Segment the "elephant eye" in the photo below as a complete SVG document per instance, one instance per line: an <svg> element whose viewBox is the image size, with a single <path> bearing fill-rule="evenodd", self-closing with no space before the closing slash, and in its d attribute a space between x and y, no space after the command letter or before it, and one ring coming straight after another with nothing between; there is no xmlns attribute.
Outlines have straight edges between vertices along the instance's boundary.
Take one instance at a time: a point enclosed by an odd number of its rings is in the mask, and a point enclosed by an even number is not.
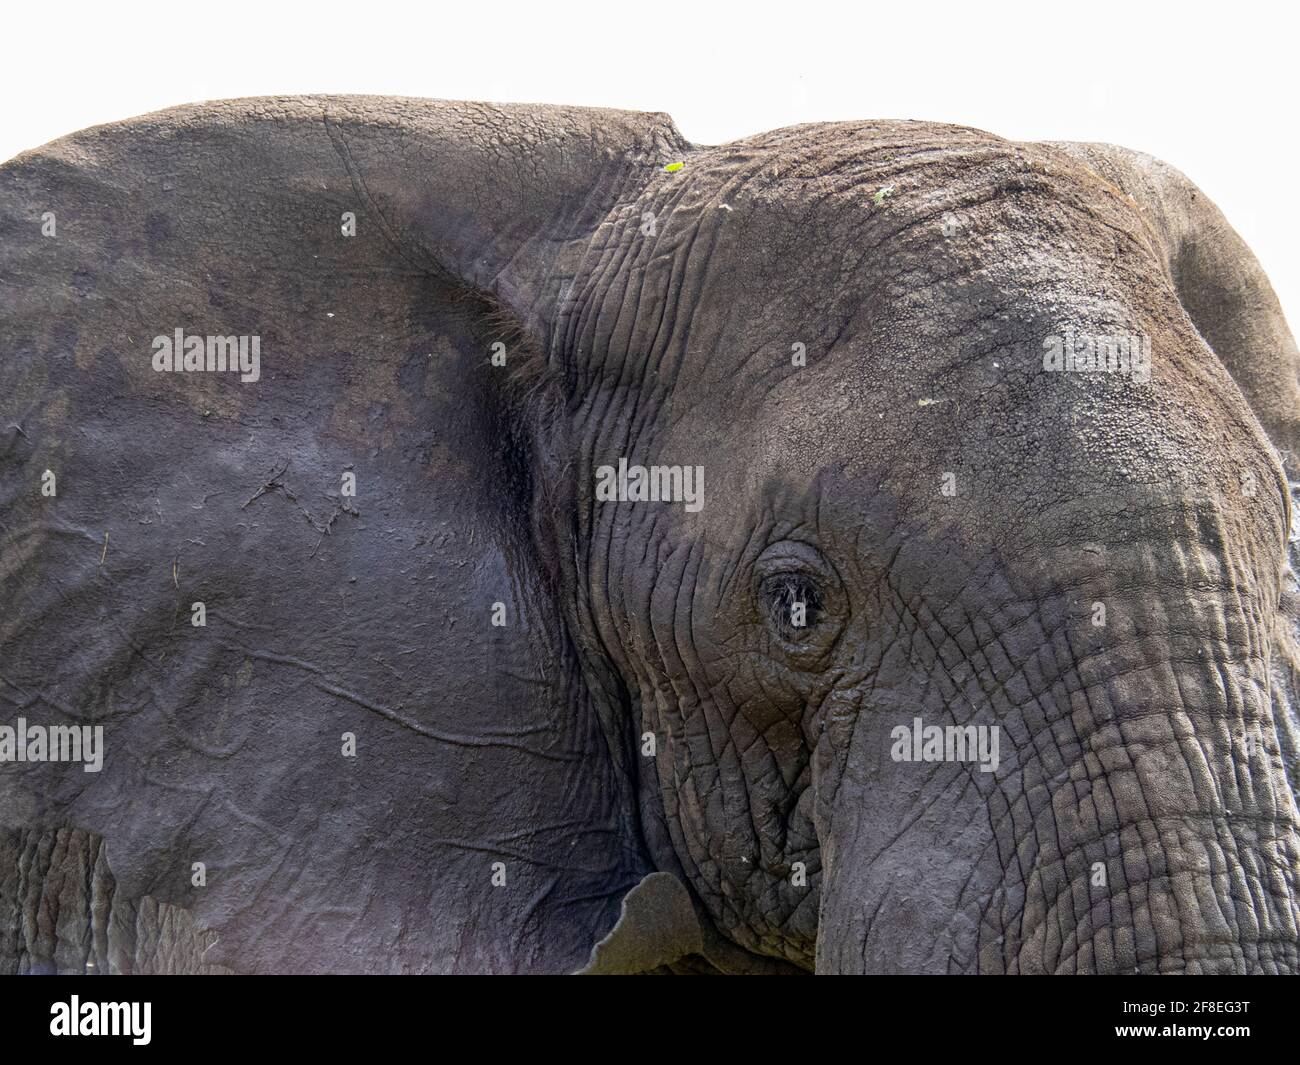
<svg viewBox="0 0 1300 1065"><path fill-rule="evenodd" d="M760 594L768 621L774 632L784 641L793 642L817 627L824 617L824 601L821 588L816 579L806 573L782 572L765 577L760 586Z"/></svg>

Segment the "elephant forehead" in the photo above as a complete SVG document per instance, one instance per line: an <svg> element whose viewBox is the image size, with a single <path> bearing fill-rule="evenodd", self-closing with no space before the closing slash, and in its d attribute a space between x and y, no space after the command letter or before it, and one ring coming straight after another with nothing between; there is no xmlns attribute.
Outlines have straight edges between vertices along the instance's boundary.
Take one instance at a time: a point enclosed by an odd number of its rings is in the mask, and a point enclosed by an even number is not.
<svg viewBox="0 0 1300 1065"><path fill-rule="evenodd" d="M616 211L594 242L568 312L578 350L591 354L595 370L662 374L667 368L682 385L754 381L762 389L796 353L814 360L851 335L871 330L874 347L913 357L944 357L951 347L916 349L916 340L976 338L997 325L996 315L1065 307L1077 318L1126 324L1131 304L1153 302L1165 279L1146 230L1130 202L1072 161L1031 145L1017 145L971 131L917 124L862 124L788 130L692 155L682 170L658 175L639 200Z"/></svg>
<svg viewBox="0 0 1300 1065"><path fill-rule="evenodd" d="M1179 389L1145 386L1110 375L1039 373L1036 378L965 388L913 379L900 383L861 373L861 361L846 357L844 366L810 369L768 392L754 410L695 434L693 452L709 476L708 516L724 526L746 508L815 514L824 534L859 528L881 510L977 546L1001 540L1018 528L1028 549L1082 534L1121 541L1143 522L1171 540L1186 538L1182 514L1190 507L1206 508L1234 532L1226 538L1248 547L1261 572L1282 553L1286 520L1283 479L1273 452L1235 408L1217 399L1202 380L1200 400L1187 402Z"/></svg>
<svg viewBox="0 0 1300 1065"><path fill-rule="evenodd" d="M1146 241L1148 235L1133 202L1071 158L1047 146L1011 142L972 130L921 123L865 123L797 127L694 153L679 171L661 174L646 186L633 220L647 238L642 250L658 252L689 244L706 234L709 251L734 249L736 263L757 271L780 266L788 273L816 264L839 267L855 261L841 258L855 249L859 255L902 242L914 250L918 242L956 241L956 247L981 234L1019 232L1036 245L1071 231L1094 232L1103 243L1130 236Z"/></svg>

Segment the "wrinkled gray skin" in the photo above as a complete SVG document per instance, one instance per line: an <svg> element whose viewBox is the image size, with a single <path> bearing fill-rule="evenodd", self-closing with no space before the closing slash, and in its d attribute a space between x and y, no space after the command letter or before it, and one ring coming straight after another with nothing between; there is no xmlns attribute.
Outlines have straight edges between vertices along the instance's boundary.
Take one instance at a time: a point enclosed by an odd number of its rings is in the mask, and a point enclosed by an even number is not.
<svg viewBox="0 0 1300 1065"><path fill-rule="evenodd" d="M301 97L190 106L67 137L0 169L0 722L101 723L107 734L103 772L62 764L0 766L0 969L130 971L1294 972L1297 967L1294 585L1287 564L1290 497L1281 458L1300 444L1296 348L1260 267L1210 203L1173 169L1104 145L1018 144L963 127L888 122L801 126L714 148L687 145L663 114L374 98ZM152 372L150 341L174 330L262 336L262 381ZM1000 727L999 768L891 760L891 730L914 719ZM1119 374L1044 373L1043 339L1067 330L1150 337L1150 382ZM618 461L704 466L705 506L596 501L593 471ZM802 630L782 622L791 597L813 604ZM39 494L44 469L58 474L57 497ZM208 626L189 625L192 602L206 602Z"/></svg>

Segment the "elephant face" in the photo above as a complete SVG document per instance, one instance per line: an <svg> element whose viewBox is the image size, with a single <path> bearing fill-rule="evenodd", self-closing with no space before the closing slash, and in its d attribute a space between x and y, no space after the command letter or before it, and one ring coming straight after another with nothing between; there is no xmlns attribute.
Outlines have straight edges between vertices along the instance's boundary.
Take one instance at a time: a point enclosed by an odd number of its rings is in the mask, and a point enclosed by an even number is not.
<svg viewBox="0 0 1300 1065"><path fill-rule="evenodd" d="M802 126L719 147L690 146L661 114L354 97L303 97L185 107L69 138L0 167L0 402L3 539L0 698L9 717L104 725L102 773L32 764L0 774L0 929L2 968L464 971L1286 971L1297 969L1296 605L1288 479L1274 449L1300 448L1300 358L1258 264L1199 192L1158 161L1103 146L1016 144L977 131L915 122ZM260 337L258 379L154 372L147 338L175 330ZM30 222L57 215L57 239Z"/></svg>
<svg viewBox="0 0 1300 1065"><path fill-rule="evenodd" d="M653 217L658 231L600 276L598 262L569 319L594 372L576 419L581 460L699 467L707 487L701 510L652 502L594 502L582 544L582 587L597 643L613 658L637 730L659 740L641 787L642 810L720 928L745 948L823 970L981 971L1284 970L1295 965L1296 818L1273 735L1269 666L1289 524L1287 482L1239 391L1186 317L1132 205L1055 154L921 126L899 140L818 127L707 152L648 189L626 224ZM1045 371L1044 351L1065 334L1143 337L1151 361L1094 373ZM1252 898L1250 917L1223 900Z"/></svg>

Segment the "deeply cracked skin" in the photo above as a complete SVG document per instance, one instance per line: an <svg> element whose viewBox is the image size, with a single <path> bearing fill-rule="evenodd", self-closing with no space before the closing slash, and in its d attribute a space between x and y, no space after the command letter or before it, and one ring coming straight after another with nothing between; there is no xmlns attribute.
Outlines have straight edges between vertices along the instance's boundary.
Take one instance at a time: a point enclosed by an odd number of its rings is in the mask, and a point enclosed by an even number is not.
<svg viewBox="0 0 1300 1065"><path fill-rule="evenodd" d="M15 854L63 855L0 880L1 966L27 970L98 965L248 971L571 971L621 958L690 971L1293 971L1297 965L1294 646L1287 479L1273 449L1297 446L1296 348L1258 265L1204 197L1163 163L1107 146L1019 144L956 126L882 122L800 126L717 147L689 146L662 114L376 98L303 97L202 104L83 132L0 167L0 493L0 696L10 717L105 723L108 759L99 777L65 766L0 766L0 816ZM119 905L170 907L162 951L61 933L43 914L41 870L98 868L106 852ZM153 374L148 339L174 329L262 336L263 382ZM891 762L888 734L914 717L1001 727L1002 767ZM619 460L705 467L705 509L594 501L593 469ZM1042 373L1042 339L1065 330L1150 337L1152 377ZM794 575L818 589L817 622L798 635L774 626L763 580ZM60 873L62 908L92 907L93 890ZM45 468L60 475L56 502L36 490ZM356 500L338 496L342 470L358 474ZM208 603L206 629L185 624L196 599ZM495 339L511 352L504 372L486 359ZM357 734L359 758L339 757L342 733ZM40 236L44 210L59 217L58 239ZM357 237L339 237L342 212L358 215Z"/></svg>

